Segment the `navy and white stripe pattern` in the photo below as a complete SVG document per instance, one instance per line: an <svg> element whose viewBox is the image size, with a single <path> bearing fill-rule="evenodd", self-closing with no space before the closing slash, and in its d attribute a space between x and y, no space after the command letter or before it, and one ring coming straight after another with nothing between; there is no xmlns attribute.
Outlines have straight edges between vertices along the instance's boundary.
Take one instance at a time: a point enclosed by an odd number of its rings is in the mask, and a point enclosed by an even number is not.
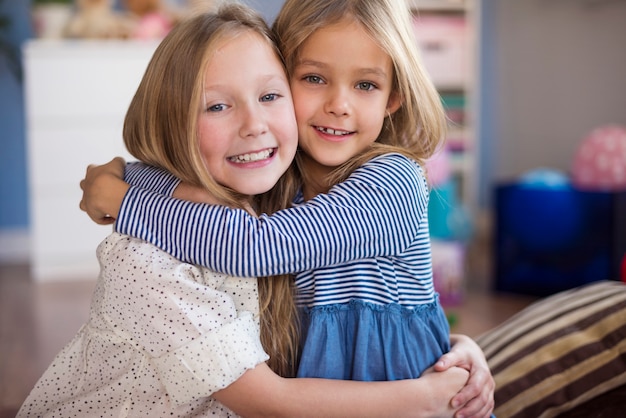
<svg viewBox="0 0 626 418"><path fill-rule="evenodd" d="M180 182L181 181L172 175L166 170L152 166L147 165L135 162L126 164L124 176L127 182L135 186L154 191L167 196L171 196Z"/></svg>
<svg viewBox="0 0 626 418"><path fill-rule="evenodd" d="M305 203L300 198L296 207L256 218L239 209L196 204L173 199L138 187L131 187L122 205L116 227L119 232L144 239L186 262L202 265L217 271L236 276L252 277L291 273L297 273L298 304L308 306L347 302L351 299L359 299L377 304L396 303L406 306L435 302L427 214L429 190L422 169L413 161L398 154L388 154L373 159L359 168L344 182Z"/></svg>

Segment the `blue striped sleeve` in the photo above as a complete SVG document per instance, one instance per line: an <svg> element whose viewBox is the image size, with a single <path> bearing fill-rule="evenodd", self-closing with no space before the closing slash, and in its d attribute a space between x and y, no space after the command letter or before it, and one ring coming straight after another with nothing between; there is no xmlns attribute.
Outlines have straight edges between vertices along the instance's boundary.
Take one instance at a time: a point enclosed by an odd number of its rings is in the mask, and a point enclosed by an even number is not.
<svg viewBox="0 0 626 418"><path fill-rule="evenodd" d="M132 162L126 164L124 176L124 180L131 185L149 190L168 196L172 196L173 192L180 182L177 178L167 171L163 169L152 166L139 162Z"/></svg>
<svg viewBox="0 0 626 418"><path fill-rule="evenodd" d="M256 218L242 210L191 203L170 198L148 190L132 187L124 199L116 226L119 232L146 240L183 261L201 265L226 274L249 277L294 273L340 264L359 259L397 254L404 251L420 232L420 221L424 222L428 203L428 187L421 168L414 162L398 154L389 154L371 160L358 169L344 182L332 188L328 194L322 194L299 206Z"/></svg>

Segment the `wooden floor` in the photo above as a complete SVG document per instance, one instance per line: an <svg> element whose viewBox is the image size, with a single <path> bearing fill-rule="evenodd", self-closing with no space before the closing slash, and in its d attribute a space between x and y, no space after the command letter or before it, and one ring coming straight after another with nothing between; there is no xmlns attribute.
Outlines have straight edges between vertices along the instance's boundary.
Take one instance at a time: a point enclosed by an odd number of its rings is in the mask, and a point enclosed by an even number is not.
<svg viewBox="0 0 626 418"><path fill-rule="evenodd" d="M57 353L72 337L87 318L91 296L95 284L93 280L85 280L66 282L36 283L31 278L27 265L0 265L0 418L14 417L21 404L37 380ZM512 295L493 295L484 282L469 283L462 303L447 308L458 320L451 331L476 336L497 325L532 302L534 298ZM474 263L474 268L481 270L486 266Z"/></svg>

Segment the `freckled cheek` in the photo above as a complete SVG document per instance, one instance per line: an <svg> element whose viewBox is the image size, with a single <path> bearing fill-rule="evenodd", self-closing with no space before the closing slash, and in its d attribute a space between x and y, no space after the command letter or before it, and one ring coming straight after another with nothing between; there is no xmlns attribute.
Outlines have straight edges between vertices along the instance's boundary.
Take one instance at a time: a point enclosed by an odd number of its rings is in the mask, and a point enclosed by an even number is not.
<svg viewBox="0 0 626 418"><path fill-rule="evenodd" d="M273 113L270 120L271 128L276 139L281 147L297 147L298 129L295 117L294 109L291 103L289 105L284 107L281 109L276 109L276 113Z"/></svg>
<svg viewBox="0 0 626 418"><path fill-rule="evenodd" d="M295 112L290 111L288 115L282 121L289 121L285 125L285 133L289 141L297 142L298 134L298 125L296 119Z"/></svg>
<svg viewBox="0 0 626 418"><path fill-rule="evenodd" d="M198 138L198 139L201 144L206 141L210 138L210 134L212 130L209 125L205 123L199 122L197 126Z"/></svg>
<svg viewBox="0 0 626 418"><path fill-rule="evenodd" d="M198 143L200 152L207 165L211 166L215 162L216 158L220 160L225 158L225 150L228 144L224 137L225 132L220 132L220 130L212 126L204 126L200 125L198 128Z"/></svg>
<svg viewBox="0 0 626 418"><path fill-rule="evenodd" d="M211 146L211 136L208 130L202 127L199 127L198 134L198 140L199 148L202 154L205 158L206 159L208 151L210 150Z"/></svg>
<svg viewBox="0 0 626 418"><path fill-rule="evenodd" d="M311 96L297 90L292 93L294 106L295 117L298 123L304 123L307 119L311 117L317 107L316 100Z"/></svg>
<svg viewBox="0 0 626 418"><path fill-rule="evenodd" d="M365 110L362 112L361 123L368 125L372 129L377 131L381 129L386 116L386 107L383 105L374 106L370 105L371 106L364 106L360 107Z"/></svg>

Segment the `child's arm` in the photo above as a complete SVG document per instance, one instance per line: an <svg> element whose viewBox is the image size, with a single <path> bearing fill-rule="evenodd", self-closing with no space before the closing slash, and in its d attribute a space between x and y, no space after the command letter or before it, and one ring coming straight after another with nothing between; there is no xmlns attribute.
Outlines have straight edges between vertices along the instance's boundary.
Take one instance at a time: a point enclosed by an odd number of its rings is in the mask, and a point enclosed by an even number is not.
<svg viewBox="0 0 626 418"><path fill-rule="evenodd" d="M483 417L490 416L494 407L494 398L495 382L492 376L483 351L474 340L467 336L459 334L452 334L450 338L452 346L450 352L442 356L434 366L434 371L444 371L452 367L461 367L469 372L469 379L464 387L452 400L452 405L460 410L456 413L464 417Z"/></svg>
<svg viewBox="0 0 626 418"><path fill-rule="evenodd" d="M348 180L336 186L327 194L320 195L303 205L256 218L242 210L197 204L174 199L137 187L127 188L115 227L119 232L146 240L184 261L205 266L218 271L238 276L253 277L295 273L344 263L358 259L403 253L420 233L427 240L427 211L429 190L421 169L409 159L396 154L390 154L370 161L353 173ZM103 211L115 217L116 207L110 208L111 202L117 201L125 188L120 188L115 198L93 198L99 191L86 188L91 182L85 180L84 207L94 206L101 212L90 216L97 219Z"/></svg>
<svg viewBox="0 0 626 418"><path fill-rule="evenodd" d="M120 156L103 165L91 165L87 167L85 178L80 182L80 186L83 191L83 198L80 203L80 208L88 214L98 224L110 224L116 219L124 196L131 185L147 189L171 197L176 189L188 199L197 203L218 204L207 192L201 192L196 188L180 183L180 180L165 170L138 162L126 164Z"/></svg>
<svg viewBox="0 0 626 418"><path fill-rule="evenodd" d="M417 379L386 382L363 382L306 378L290 379L279 378L266 365L262 364L247 372L229 386L213 395L217 399L242 416L305 417L380 417L384 416L397 417L452 417L454 412L450 405L450 399L464 385L468 375L466 371L458 368L453 368L441 373L429 373Z"/></svg>
<svg viewBox="0 0 626 418"><path fill-rule="evenodd" d="M149 190L167 196L171 196L197 203L212 204L221 204L209 192L182 182L167 171L138 162L126 164L120 156L103 165L91 165L87 167L85 178L80 182L80 186L83 191L83 198L80 203L80 208L88 214L93 221L99 224L111 224L117 219L123 199L129 188L134 186Z"/></svg>

